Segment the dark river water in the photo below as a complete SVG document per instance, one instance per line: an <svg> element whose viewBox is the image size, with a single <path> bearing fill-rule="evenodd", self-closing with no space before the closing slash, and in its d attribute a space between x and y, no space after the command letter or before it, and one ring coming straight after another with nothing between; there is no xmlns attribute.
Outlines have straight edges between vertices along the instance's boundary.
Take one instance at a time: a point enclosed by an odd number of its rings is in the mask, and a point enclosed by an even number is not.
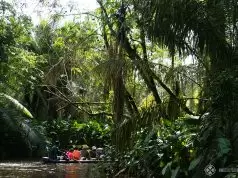
<svg viewBox="0 0 238 178"><path fill-rule="evenodd" d="M92 166L92 165L84 163L83 164L79 163L57 164L43 164L40 162L25 161L23 162L1 162L0 165L0 178L88 178L89 170L90 166Z"/></svg>

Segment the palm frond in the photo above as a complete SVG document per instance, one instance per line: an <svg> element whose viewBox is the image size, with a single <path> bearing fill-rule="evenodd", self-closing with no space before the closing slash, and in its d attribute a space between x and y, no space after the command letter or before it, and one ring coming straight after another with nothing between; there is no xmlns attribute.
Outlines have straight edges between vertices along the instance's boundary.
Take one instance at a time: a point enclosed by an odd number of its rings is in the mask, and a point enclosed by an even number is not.
<svg viewBox="0 0 238 178"><path fill-rule="evenodd" d="M19 101L8 95L3 93L0 93L0 97L3 97L7 99L13 103L16 107L16 108L22 112L27 116L31 118L34 118L29 110L20 103Z"/></svg>
<svg viewBox="0 0 238 178"><path fill-rule="evenodd" d="M18 133L10 138L16 143L25 143L30 151L40 149L44 152L45 140L46 140L45 135L44 129L31 123L28 119L22 116L19 116L19 113L15 112L17 111L12 109L6 108L1 108L0 111L0 115L1 129L2 133L8 133L5 135L10 135L15 132L16 133Z"/></svg>
<svg viewBox="0 0 238 178"><path fill-rule="evenodd" d="M145 7L142 9L138 8L138 13L142 14L147 28L147 33L151 40L163 47L167 47L169 49L171 56L174 56L178 51L180 55L187 55L191 54L197 56L199 54L204 52L210 56L214 62L221 62L226 56L228 61L230 58L230 42L226 40L228 36L227 29L231 28L226 22L227 14L231 20L231 15L228 14L230 5L222 1L208 1L186 0L178 0L170 1L164 0L150 1L145 3L144 1L138 0L138 6ZM235 22L232 23L236 26Z"/></svg>

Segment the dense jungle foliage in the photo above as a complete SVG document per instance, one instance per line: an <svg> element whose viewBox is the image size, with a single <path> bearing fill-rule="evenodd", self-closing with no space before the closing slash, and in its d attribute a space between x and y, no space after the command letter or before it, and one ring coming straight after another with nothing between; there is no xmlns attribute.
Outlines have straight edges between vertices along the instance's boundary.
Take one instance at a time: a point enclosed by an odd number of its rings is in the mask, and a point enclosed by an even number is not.
<svg viewBox="0 0 238 178"><path fill-rule="evenodd" d="M37 2L39 7L51 9L49 16L36 25L30 15L18 10L23 4L0 1L0 131L0 159L39 158L46 154L47 149L55 140L59 140L62 148L66 148L71 145L83 145L105 147L106 157L114 162L109 165L100 165L95 168L96 177L192 177L196 178L207 177L234 177L237 173L219 171L220 168L236 168L238 160L238 60L238 0L97 0L98 8L89 12L83 13L78 12L76 6L62 7L58 1L41 1ZM216 169L211 171L211 166Z"/></svg>

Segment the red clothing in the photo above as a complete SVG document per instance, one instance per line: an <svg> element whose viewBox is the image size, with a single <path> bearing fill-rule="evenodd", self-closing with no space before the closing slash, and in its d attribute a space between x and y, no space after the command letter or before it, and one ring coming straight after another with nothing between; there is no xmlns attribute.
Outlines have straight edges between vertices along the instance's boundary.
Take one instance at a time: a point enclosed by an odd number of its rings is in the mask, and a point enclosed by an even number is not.
<svg viewBox="0 0 238 178"><path fill-rule="evenodd" d="M69 151L67 151L66 154L69 160L72 160L73 158L73 153Z"/></svg>
<svg viewBox="0 0 238 178"><path fill-rule="evenodd" d="M80 160L81 155L79 150L74 150L72 154L73 155L73 159L76 160Z"/></svg>

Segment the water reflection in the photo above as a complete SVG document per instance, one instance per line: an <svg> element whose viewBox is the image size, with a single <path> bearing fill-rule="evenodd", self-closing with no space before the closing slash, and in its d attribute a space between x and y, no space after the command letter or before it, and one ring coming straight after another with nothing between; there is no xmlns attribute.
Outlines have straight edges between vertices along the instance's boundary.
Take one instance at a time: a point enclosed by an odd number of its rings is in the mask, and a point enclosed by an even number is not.
<svg viewBox="0 0 238 178"><path fill-rule="evenodd" d="M5 163L0 163L0 177L9 178L87 178L88 171L89 165L84 163L84 164L77 163L65 164L43 164L40 162L3 162Z"/></svg>

